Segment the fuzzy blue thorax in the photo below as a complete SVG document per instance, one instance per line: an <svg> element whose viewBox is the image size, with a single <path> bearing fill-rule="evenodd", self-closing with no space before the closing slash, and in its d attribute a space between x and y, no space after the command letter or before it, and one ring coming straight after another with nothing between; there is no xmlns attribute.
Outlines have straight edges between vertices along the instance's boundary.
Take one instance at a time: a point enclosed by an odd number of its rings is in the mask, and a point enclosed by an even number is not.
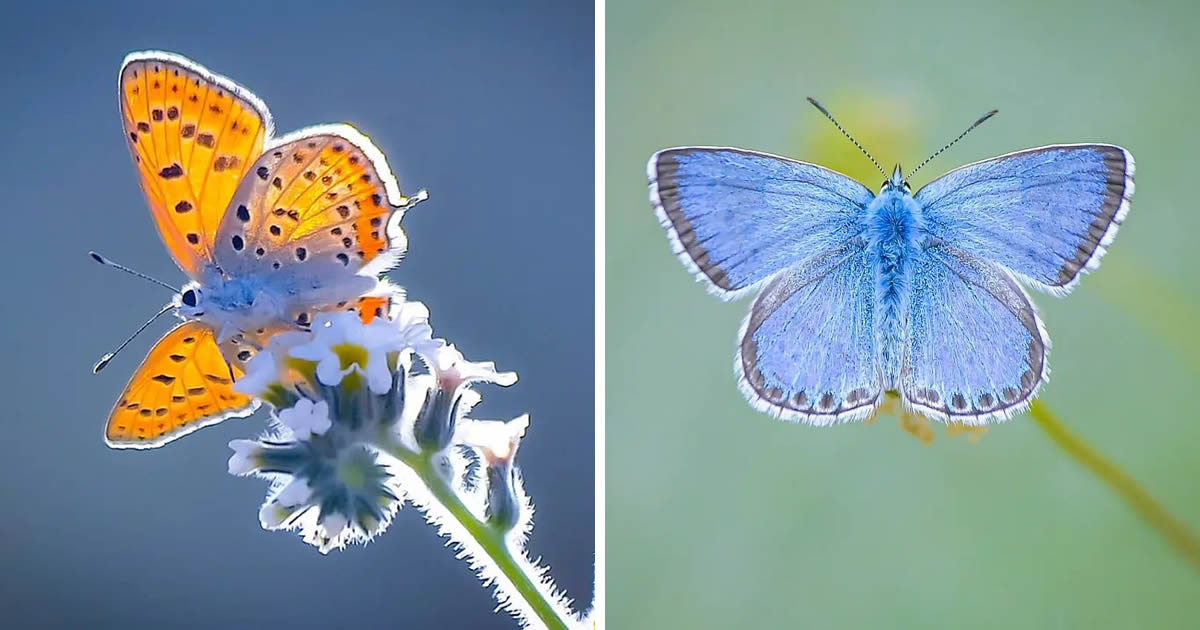
<svg viewBox="0 0 1200 630"><path fill-rule="evenodd" d="M875 278L876 309L874 314L876 338L877 365L882 369L884 389L897 389L904 342L904 331L908 330L909 292L913 270L913 259L917 252L919 234L924 230L920 207L913 198L897 167L890 180L885 183L879 195L872 200L866 211L866 235L870 250L876 253Z"/></svg>
<svg viewBox="0 0 1200 630"><path fill-rule="evenodd" d="M284 320L288 306L287 296L281 293L264 278L255 274L229 278L214 270L205 274L203 283L190 283L182 292L179 314L188 319L196 319L211 325L218 333L218 340L222 341L238 331L254 330ZM193 292L194 297L188 298L188 292Z"/></svg>

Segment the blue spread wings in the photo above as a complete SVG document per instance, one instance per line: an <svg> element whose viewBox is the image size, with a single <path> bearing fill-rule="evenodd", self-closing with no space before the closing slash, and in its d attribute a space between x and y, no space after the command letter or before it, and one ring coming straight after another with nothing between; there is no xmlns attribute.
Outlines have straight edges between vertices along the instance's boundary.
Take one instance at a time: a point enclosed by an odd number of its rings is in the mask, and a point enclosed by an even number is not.
<svg viewBox="0 0 1200 630"><path fill-rule="evenodd" d="M864 209L874 196L870 191L850 178L821 167L774 156L731 148L686 147L662 150L651 157L647 166L651 197L661 224L667 229L674 251L697 278L702 278L713 293L728 300L788 266L835 248L860 232Z"/></svg>
<svg viewBox="0 0 1200 630"><path fill-rule="evenodd" d="M971 424L1005 419L1024 409L1048 375L1045 357L1050 343L1031 301L1010 273L959 248L945 245L926 249L915 258L912 284L908 344L901 373L901 389L905 402L933 418Z"/></svg>
<svg viewBox="0 0 1200 630"><path fill-rule="evenodd" d="M1083 272L1096 268L1128 210L1133 191L1134 160L1123 148L1111 145L1089 144L1050 146L1018 152L964 166L931 182L916 194L915 199L922 207L925 227L931 234L1010 270L1052 292L1064 294L1072 289Z"/></svg>
<svg viewBox="0 0 1200 630"><path fill-rule="evenodd" d="M827 251L791 268L772 279L757 298L742 328L735 366L740 388L754 407L784 419L823 425L864 418L880 403L881 383L875 366L874 293L874 268L872 258L860 244L847 244L837 249Z"/></svg>

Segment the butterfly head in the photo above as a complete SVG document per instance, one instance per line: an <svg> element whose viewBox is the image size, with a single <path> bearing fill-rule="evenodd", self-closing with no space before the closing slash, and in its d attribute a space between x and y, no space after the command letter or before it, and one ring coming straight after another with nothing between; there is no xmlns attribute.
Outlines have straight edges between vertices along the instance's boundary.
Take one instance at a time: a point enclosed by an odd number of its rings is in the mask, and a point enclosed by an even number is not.
<svg viewBox="0 0 1200 630"><path fill-rule="evenodd" d="M904 179L901 167L897 164L890 178L887 178L887 174L875 158L841 126L828 110L813 98L808 96L807 100L815 107L865 155L880 172L886 178L881 188L880 194L891 192L906 195L911 195L911 188ZM923 161L909 173L910 177L932 160L964 137L972 130L997 113L999 110L991 110L980 118L957 137Z"/></svg>
<svg viewBox="0 0 1200 630"><path fill-rule="evenodd" d="M884 181L881 188L880 194L890 191L901 192L907 194L911 194L911 188L904 178L901 165L897 163L890 178Z"/></svg>
<svg viewBox="0 0 1200 630"><path fill-rule="evenodd" d="M203 315L205 306L205 297L199 284L194 282L184 286L176 298L176 307L180 314L190 319L194 319Z"/></svg>

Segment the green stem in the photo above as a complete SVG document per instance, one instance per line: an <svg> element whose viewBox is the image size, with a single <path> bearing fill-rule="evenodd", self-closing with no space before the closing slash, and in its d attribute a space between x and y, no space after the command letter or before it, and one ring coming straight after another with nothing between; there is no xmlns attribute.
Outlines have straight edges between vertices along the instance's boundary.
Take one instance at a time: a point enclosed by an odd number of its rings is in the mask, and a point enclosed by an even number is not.
<svg viewBox="0 0 1200 630"><path fill-rule="evenodd" d="M488 557L493 565L512 583L517 592L545 627L558 630L568 630L569 626L559 615L548 599L539 591L534 582L514 559L505 541L504 534L497 531L478 519L460 499L452 487L438 475L429 455L417 453L396 444L390 443L382 446L388 453L410 467L419 477L433 496L463 527Z"/></svg>
<svg viewBox="0 0 1200 630"><path fill-rule="evenodd" d="M1035 399L1030 409L1031 416L1056 444L1099 478L1126 501L1179 552L1198 569L1200 569L1200 539L1181 521L1172 515L1137 482L1112 462L1095 451L1081 439L1070 432L1045 404Z"/></svg>

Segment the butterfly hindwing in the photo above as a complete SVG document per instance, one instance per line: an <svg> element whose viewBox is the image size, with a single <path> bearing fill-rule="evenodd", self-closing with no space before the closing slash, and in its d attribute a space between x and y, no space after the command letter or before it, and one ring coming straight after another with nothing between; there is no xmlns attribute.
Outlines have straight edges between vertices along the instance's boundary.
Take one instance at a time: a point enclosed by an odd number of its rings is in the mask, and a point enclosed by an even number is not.
<svg viewBox="0 0 1200 630"><path fill-rule="evenodd" d="M936 179L916 193L928 231L946 241L1002 266L1052 292L1065 293L1073 289L1081 274L1096 267L1126 215L1134 188L1134 161L1129 152L1117 146L1098 144L1050 146L1022 151L964 166Z"/></svg>
<svg viewBox="0 0 1200 630"><path fill-rule="evenodd" d="M945 245L927 249L914 260L909 321L909 340L900 377L904 403L938 419L973 424L1005 419L1024 409L1048 375L1046 357L1050 340L1028 296L1009 272L962 249Z"/></svg>
<svg viewBox="0 0 1200 630"><path fill-rule="evenodd" d="M120 105L127 137L156 226L172 257L194 279L199 279L206 262L212 261L212 245L220 220L243 174L259 155L265 139L272 134L272 119L265 105L247 89L180 56L157 50L129 54L122 67L119 80Z"/></svg>
<svg viewBox="0 0 1200 630"><path fill-rule="evenodd" d="M870 191L850 178L818 166L771 155L730 148L688 147L662 150L651 157L647 168L651 200L678 256L695 276L704 280L712 293L729 300L775 273L815 254L838 246L861 232L864 209L874 197Z"/></svg>
<svg viewBox="0 0 1200 630"><path fill-rule="evenodd" d="M249 415L257 405L250 398L234 391L232 387L234 380L242 375L241 369L226 362L210 328L198 322L188 322L177 326L161 338L134 374L110 414L105 433L106 443L115 448L154 448L203 427L215 424L228 417Z"/></svg>
<svg viewBox="0 0 1200 630"><path fill-rule="evenodd" d="M356 312L364 324L368 324L378 317L384 317L390 312L395 300L403 294L398 288L381 281L372 295L363 296L356 299L340 301L335 303L301 307L289 312L289 318L299 327L309 327L316 314L324 312L347 311ZM385 292L377 295L379 291Z"/></svg>
<svg viewBox="0 0 1200 630"><path fill-rule="evenodd" d="M874 269L870 253L859 245L848 244L815 256L773 277L756 299L742 328L735 367L741 389L754 407L785 419L821 425L867 417L880 402L881 385L876 363Z"/></svg>
<svg viewBox="0 0 1200 630"><path fill-rule="evenodd" d="M255 163L231 202L220 227L215 256L220 267L230 273L268 272L295 265L326 265L351 275L383 254L387 264L377 264L381 271L392 265L407 245L397 219L411 200L402 196L394 177L383 156L368 138L348 125L321 125L296 132L271 143Z"/></svg>

